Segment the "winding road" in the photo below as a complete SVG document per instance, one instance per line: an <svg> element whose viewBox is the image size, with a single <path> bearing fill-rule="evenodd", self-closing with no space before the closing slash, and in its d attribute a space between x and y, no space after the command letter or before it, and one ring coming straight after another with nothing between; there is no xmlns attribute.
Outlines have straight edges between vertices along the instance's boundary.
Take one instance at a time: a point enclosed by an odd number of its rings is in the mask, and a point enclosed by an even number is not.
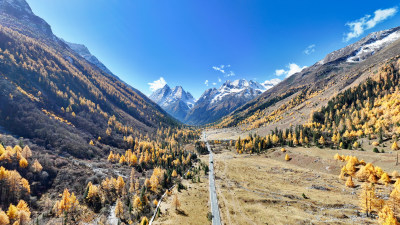
<svg viewBox="0 0 400 225"><path fill-rule="evenodd" d="M208 151L209 151L209 186L211 206L212 220L212 224L215 225L221 225L221 221L217 196L216 192L215 183L214 169L213 162L213 154L211 150L211 148L207 140L205 132L203 132L203 138L206 143Z"/></svg>

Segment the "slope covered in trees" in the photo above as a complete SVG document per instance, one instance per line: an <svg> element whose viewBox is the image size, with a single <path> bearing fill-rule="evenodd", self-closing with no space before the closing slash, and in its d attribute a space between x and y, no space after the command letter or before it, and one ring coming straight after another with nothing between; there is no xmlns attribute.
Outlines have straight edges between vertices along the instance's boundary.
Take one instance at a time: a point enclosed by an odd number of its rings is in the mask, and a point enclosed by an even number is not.
<svg viewBox="0 0 400 225"><path fill-rule="evenodd" d="M24 0L0 1L0 131L5 135L0 135L0 224L27 224L31 220L39 224L50 224L92 222L101 217L102 221L114 206L117 218L125 223L139 222L152 215L154 210L154 205L162 194L183 176L197 158L196 154L185 149L185 144L199 138L199 132L182 126L143 94L84 59L53 34L50 27L45 21L34 15Z"/></svg>
<svg viewBox="0 0 400 225"><path fill-rule="evenodd" d="M178 124L161 109L141 94L127 87L117 79L103 72L73 53L67 47L61 52L39 40L31 38L6 27L0 25L0 67L1 71L0 82L1 97L0 110L0 125L15 134L33 139L36 143L49 148L65 152L80 157L91 157L96 152L101 152L98 148L88 145L90 139L100 136L105 144L120 147L122 135L136 135L140 132L154 132L157 127L174 126Z"/></svg>
<svg viewBox="0 0 400 225"><path fill-rule="evenodd" d="M388 60L400 54L400 42L396 41L378 51L359 62L352 62L347 59L357 52L359 47L366 43L376 41L377 35L387 32L397 32L399 27L376 33L372 33L365 38L353 44L329 54L322 60L296 74L289 77L277 85L263 93L262 95L246 104L214 124L214 128L224 128L237 126L245 130L251 130L263 127L267 127L268 130L282 124L287 128L292 124L304 123L308 119L309 111L324 106L331 97L351 87L359 84L378 71L381 66Z"/></svg>

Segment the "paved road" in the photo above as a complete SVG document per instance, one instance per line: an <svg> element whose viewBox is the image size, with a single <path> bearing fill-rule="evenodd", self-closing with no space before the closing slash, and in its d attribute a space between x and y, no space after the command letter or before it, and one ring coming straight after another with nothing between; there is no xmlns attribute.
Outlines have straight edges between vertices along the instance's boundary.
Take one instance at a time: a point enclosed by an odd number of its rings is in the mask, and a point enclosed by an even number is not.
<svg viewBox="0 0 400 225"><path fill-rule="evenodd" d="M214 225L221 225L221 221L220 217L218 201L216 192L215 183L214 171L213 160L213 154L211 150L210 146L206 138L206 135L204 131L203 134L203 138L206 143L209 153L209 180L210 188L209 186L210 192L211 210L212 216L213 214L212 223Z"/></svg>

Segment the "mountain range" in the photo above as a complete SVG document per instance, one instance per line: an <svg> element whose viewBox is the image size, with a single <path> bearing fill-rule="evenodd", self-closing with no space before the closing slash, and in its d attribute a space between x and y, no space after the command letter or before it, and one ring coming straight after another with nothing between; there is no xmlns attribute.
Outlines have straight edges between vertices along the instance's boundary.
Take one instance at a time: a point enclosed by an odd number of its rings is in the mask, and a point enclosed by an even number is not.
<svg viewBox="0 0 400 225"><path fill-rule="evenodd" d="M178 120L183 121L188 113L194 106L196 101L192 95L188 92L187 92L180 86L175 87L172 89L166 84L164 87L155 91L149 98L151 99L163 108L167 112Z"/></svg>
<svg viewBox="0 0 400 225"><path fill-rule="evenodd" d="M172 89L167 85L156 91L149 97L171 115L180 121L192 125L202 125L214 122L233 111L250 100L258 96L279 82L279 80L275 80L272 82L267 82L263 84L253 81L247 81L241 78L240 80L230 81L229 80L224 83L218 88L211 88L206 90L197 101L193 97L190 93L185 91L182 87L179 86Z"/></svg>

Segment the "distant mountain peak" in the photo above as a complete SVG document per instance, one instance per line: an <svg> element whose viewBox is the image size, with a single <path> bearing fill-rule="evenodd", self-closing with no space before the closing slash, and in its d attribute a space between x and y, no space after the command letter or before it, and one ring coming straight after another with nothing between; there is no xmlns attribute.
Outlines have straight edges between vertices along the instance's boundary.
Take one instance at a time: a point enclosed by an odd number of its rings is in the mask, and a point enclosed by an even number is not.
<svg viewBox="0 0 400 225"><path fill-rule="evenodd" d="M218 88L213 87L206 90L201 96L189 113L185 120L186 123L193 124L204 124L217 121L219 119L227 115L239 107L258 96L278 82L275 80L265 85L264 85L252 80L239 79L233 81L227 80Z"/></svg>
<svg viewBox="0 0 400 225"><path fill-rule="evenodd" d="M0 5L4 6L4 5L8 4L8 6L20 11L26 13L33 15L33 13L28 3L24 0L0 0Z"/></svg>
<svg viewBox="0 0 400 225"><path fill-rule="evenodd" d="M149 98L155 102L159 105L171 115L177 119L182 121L185 117L189 110L194 106L196 101L192 95L188 92L184 90L182 86L177 86L171 89L167 84L162 88L158 89L151 94Z"/></svg>
<svg viewBox="0 0 400 225"><path fill-rule="evenodd" d="M50 25L45 21L41 18L35 15L32 11L28 3L24 0L0 0L0 23L4 26L10 27L19 31L26 35L31 36L36 35L36 37L45 38L56 38L52 33Z"/></svg>

